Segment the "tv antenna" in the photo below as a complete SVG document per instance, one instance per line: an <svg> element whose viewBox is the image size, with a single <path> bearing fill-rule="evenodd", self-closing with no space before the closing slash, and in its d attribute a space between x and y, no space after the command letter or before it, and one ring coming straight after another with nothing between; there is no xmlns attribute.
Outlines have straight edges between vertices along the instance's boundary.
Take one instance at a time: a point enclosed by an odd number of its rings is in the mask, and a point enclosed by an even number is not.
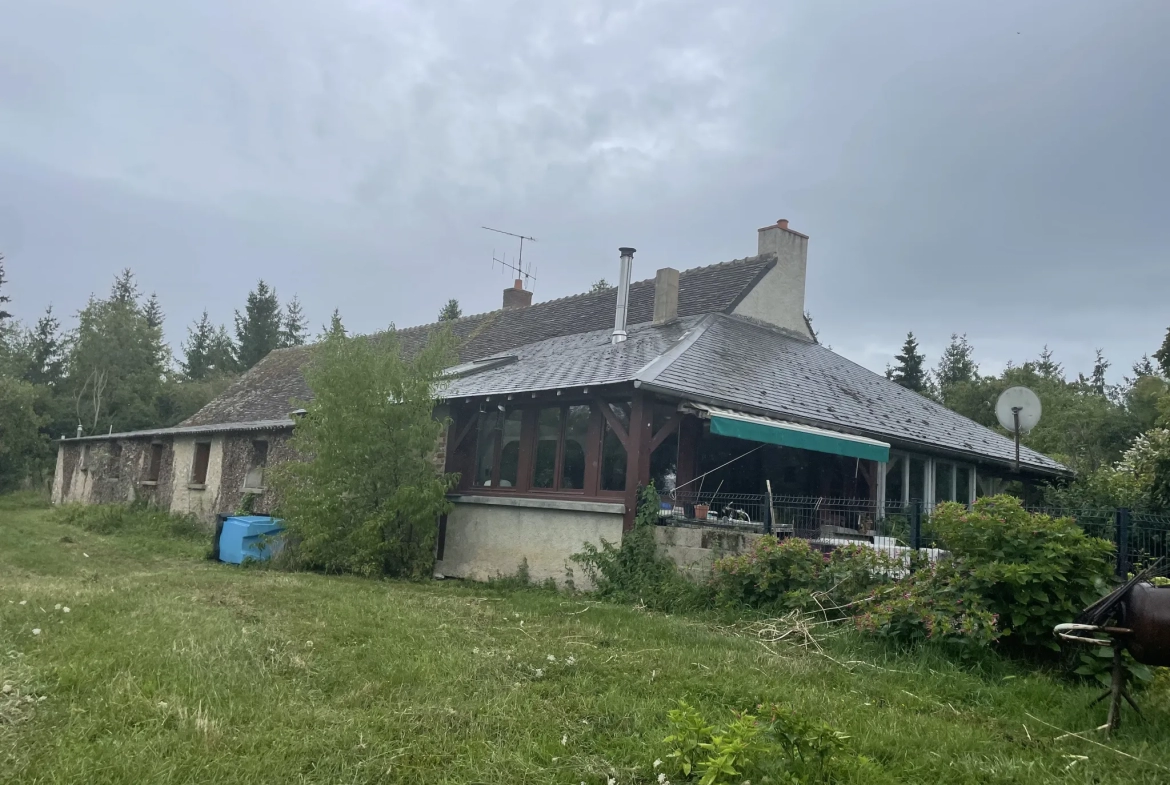
<svg viewBox="0 0 1170 785"><path fill-rule="evenodd" d="M996 415L1000 425L1014 434L1015 442L1015 454L1014 471L1019 473L1020 435L1029 433L1040 421L1042 408L1040 400L1034 392L1027 387L1017 386L1006 389L998 398L995 409Z"/></svg>
<svg viewBox="0 0 1170 785"><path fill-rule="evenodd" d="M482 229L518 238L519 242L519 254L515 263L510 263L503 259L497 259L493 253L493 269L495 263L499 263L503 269L512 270L519 280L535 282L536 278L531 263L525 268L523 261L523 250L525 241L536 242L536 238L492 228L485 226L481 226Z"/></svg>

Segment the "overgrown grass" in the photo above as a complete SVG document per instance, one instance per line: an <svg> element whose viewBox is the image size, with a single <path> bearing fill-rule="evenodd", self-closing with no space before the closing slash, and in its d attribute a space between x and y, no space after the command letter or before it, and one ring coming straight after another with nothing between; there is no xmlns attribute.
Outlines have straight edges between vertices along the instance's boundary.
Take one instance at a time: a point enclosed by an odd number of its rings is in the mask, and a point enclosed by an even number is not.
<svg viewBox="0 0 1170 785"><path fill-rule="evenodd" d="M983 653L959 664L932 648L903 651L849 634L827 641L824 655L796 647L767 649L747 629L536 590L506 592L453 582L418 584L232 568L204 560L208 541L168 536L160 527L126 526L107 536L59 521L48 510L0 505L0 682L12 685L0 698L0 781L50 783L284 783L293 782L516 783L649 783L670 727L665 714L683 698L713 722L729 722L732 711L776 702L847 733L849 751L874 761L864 775L845 773L843 783L1161 783L1170 780L1170 709L1162 693L1139 694L1146 721L1126 715L1122 732L1104 749L1058 730L1084 731L1103 722L1104 708L1090 705L1096 690Z"/></svg>

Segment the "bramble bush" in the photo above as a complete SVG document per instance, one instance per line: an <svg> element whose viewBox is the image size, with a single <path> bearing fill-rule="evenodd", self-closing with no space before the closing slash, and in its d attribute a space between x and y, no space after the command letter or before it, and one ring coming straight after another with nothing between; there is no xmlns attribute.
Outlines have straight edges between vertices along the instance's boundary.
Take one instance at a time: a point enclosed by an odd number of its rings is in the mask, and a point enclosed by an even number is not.
<svg viewBox="0 0 1170 785"><path fill-rule="evenodd" d="M984 607L982 598L969 587L953 562L945 560L940 563L923 565L898 581L896 585L874 595L854 618L855 626L862 631L908 643L929 641L939 643L969 645L987 645L998 638L997 617Z"/></svg>
<svg viewBox="0 0 1170 785"><path fill-rule="evenodd" d="M970 510L958 503L939 504L933 516L942 547L949 551L955 573L954 579L962 586L962 593L977 596L984 608L997 616L1004 636L1010 636L1018 646L1060 649L1051 631L1056 624L1069 621L1108 590L1113 570L1113 544L1087 535L1072 520L1026 511L1017 498L1003 495L978 499Z"/></svg>
<svg viewBox="0 0 1170 785"><path fill-rule="evenodd" d="M600 548L588 542L582 544L582 552L569 557L593 583L596 596L620 602L639 602L651 609L671 612L698 608L706 603L702 589L684 577L671 560L658 552L654 534L660 507L659 497L652 482L640 490L634 530L623 533L620 546L602 539Z"/></svg>
<svg viewBox="0 0 1170 785"><path fill-rule="evenodd" d="M748 553L721 558L715 563L711 584L716 603L722 607L732 609L780 610L838 608L870 593L876 588L888 582L905 569L901 561L885 553L863 546L844 546L824 555L805 539L797 538L779 540L772 535L758 538Z"/></svg>

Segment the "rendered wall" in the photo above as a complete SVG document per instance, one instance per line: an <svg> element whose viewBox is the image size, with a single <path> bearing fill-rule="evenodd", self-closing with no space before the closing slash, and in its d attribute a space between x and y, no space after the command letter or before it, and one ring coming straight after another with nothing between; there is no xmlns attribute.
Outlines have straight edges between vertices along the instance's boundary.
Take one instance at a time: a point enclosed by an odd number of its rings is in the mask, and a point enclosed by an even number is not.
<svg viewBox="0 0 1170 785"><path fill-rule="evenodd" d="M482 581L495 577L515 574L522 560L526 560L530 576L535 582L551 578L563 586L571 567L570 556L581 551L583 542L599 545L602 539L617 544L621 541L623 517L621 504L553 501L482 497L462 497L448 516L442 552L443 559L436 564L436 574ZM576 588L590 588L579 569L573 569Z"/></svg>
<svg viewBox="0 0 1170 785"><path fill-rule="evenodd" d="M668 526L657 526L654 531L659 553L669 558L691 579L701 581L710 578L714 561L726 555L737 555L748 550L763 534L696 527Z"/></svg>

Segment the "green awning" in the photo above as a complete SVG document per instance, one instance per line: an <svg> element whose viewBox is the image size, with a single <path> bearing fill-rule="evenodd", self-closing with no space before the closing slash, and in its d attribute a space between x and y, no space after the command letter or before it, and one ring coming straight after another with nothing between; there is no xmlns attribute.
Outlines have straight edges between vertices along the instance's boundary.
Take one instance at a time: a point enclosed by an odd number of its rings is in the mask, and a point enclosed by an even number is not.
<svg viewBox="0 0 1170 785"><path fill-rule="evenodd" d="M696 408L706 411L710 424L711 433L724 436L881 462L889 462L890 445L880 441L771 418L747 414L710 406L696 405Z"/></svg>

